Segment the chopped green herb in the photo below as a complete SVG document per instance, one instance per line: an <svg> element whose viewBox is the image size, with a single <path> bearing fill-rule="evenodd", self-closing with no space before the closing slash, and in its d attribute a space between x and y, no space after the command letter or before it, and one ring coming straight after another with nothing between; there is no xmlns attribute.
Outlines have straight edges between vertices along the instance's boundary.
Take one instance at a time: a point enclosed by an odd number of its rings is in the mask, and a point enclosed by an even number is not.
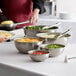
<svg viewBox="0 0 76 76"><path fill-rule="evenodd" d="M31 30L41 30L43 28L39 26L27 26L26 29Z"/></svg>
<svg viewBox="0 0 76 76"><path fill-rule="evenodd" d="M44 48L57 48L66 47L64 45L56 44L51 44L49 45L48 45Z"/></svg>
<svg viewBox="0 0 76 76"><path fill-rule="evenodd" d="M51 27L50 27L43 29L43 26L27 26L26 29L31 30L49 30L53 29L57 29L59 28L55 26Z"/></svg>

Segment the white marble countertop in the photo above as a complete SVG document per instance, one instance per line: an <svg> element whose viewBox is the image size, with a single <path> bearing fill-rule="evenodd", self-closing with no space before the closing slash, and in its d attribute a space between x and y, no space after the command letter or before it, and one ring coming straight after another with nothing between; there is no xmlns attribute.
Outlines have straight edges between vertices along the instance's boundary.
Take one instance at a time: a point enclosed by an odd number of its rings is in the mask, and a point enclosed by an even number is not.
<svg viewBox="0 0 76 76"><path fill-rule="evenodd" d="M40 20L41 22L45 21L46 23L46 21L59 22L70 22L68 23L75 22L76 24L76 18L65 19L61 19L55 16L47 15L48 16L40 15ZM39 21L39 23L40 23L40 22Z"/></svg>
<svg viewBox="0 0 76 76"><path fill-rule="evenodd" d="M66 55L69 57L76 56L76 44L72 44L70 45L68 44L63 53L63 54L60 55L60 56L53 58L48 58L46 61L42 62L34 62L30 59L29 55L23 54L18 53L18 51L15 47L13 42L4 42L6 43L1 43L0 46L0 64L3 64L7 66L16 68L21 70L28 71L28 73L32 74L31 73L31 72L39 74L39 76L76 76L76 70L75 65L76 67L76 61L75 59L71 60L67 63L64 63L65 54ZM29 75L24 75L27 76Z"/></svg>

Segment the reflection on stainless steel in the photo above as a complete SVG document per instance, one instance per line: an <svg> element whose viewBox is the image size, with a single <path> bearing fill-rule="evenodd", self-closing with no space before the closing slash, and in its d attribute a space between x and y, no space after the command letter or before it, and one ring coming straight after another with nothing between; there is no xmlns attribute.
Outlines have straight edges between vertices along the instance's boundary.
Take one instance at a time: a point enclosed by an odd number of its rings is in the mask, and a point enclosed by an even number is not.
<svg viewBox="0 0 76 76"><path fill-rule="evenodd" d="M66 54L64 61L65 63L69 63L67 62L72 59L76 59L76 57L70 57L68 58Z"/></svg>
<svg viewBox="0 0 76 76"><path fill-rule="evenodd" d="M69 29L59 35L58 37L61 37L67 33L72 29L70 27Z"/></svg>
<svg viewBox="0 0 76 76"><path fill-rule="evenodd" d="M13 24L0 24L0 29L3 30L8 30L9 31L15 29L16 26L22 24L28 23L30 21L24 21L26 22L22 22Z"/></svg>
<svg viewBox="0 0 76 76"><path fill-rule="evenodd" d="M58 29L58 26L62 23L59 22L57 23L56 23L50 26L51 25L47 26L45 26L41 29L51 28L49 29ZM54 27L56 28L53 28Z"/></svg>

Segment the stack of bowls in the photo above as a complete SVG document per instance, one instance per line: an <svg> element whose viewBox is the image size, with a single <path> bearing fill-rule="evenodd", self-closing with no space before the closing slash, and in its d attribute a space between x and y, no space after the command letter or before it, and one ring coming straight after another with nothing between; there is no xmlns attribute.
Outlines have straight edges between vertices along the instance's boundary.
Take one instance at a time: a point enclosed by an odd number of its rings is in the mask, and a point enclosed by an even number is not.
<svg viewBox="0 0 76 76"><path fill-rule="evenodd" d="M65 34L65 35L60 36L62 34L58 32L55 32L55 33L40 33L36 35L41 38L44 38L44 43L43 44L39 46L41 48L41 50L48 51L50 55L49 55L50 57L56 57L56 56L59 56L64 51L64 47L67 45L68 42L68 39L71 36L69 34ZM60 36L60 37L59 36Z"/></svg>
<svg viewBox="0 0 76 76"><path fill-rule="evenodd" d="M27 37L15 39L15 45L19 52L22 53L28 53L29 54L31 59L34 61L39 61L37 62L44 61L50 56L50 57L54 57L58 56L63 52L64 48L68 41L68 37L70 37L70 35L66 36L66 35L61 36L63 37L57 37L62 33L56 32L57 29L48 30L50 29L46 30L44 30L43 27L45 26L27 26L23 28L24 30L25 36ZM41 53L44 52L46 53Z"/></svg>

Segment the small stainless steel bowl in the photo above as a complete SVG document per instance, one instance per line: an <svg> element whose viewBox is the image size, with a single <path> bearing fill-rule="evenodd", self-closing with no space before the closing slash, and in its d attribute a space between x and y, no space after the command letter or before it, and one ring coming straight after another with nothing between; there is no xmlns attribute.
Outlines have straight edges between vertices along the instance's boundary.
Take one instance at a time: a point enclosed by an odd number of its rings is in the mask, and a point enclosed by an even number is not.
<svg viewBox="0 0 76 76"><path fill-rule="evenodd" d="M15 29L15 28L14 24L2 24L4 25L0 24L0 28L1 30L5 30L10 31Z"/></svg>
<svg viewBox="0 0 76 76"><path fill-rule="evenodd" d="M40 44L44 41L40 38L36 38L34 39L39 39L41 41L37 42L19 42L16 40L21 39L24 39L22 38L17 38L17 39L16 38L14 42L15 42L16 49L17 48L20 53L28 53L29 50L37 49L39 44ZM28 36L28 38L29 38L29 37ZM26 38L25 37L25 39L26 39ZM32 38L31 37L31 39L32 39Z"/></svg>
<svg viewBox="0 0 76 76"><path fill-rule="evenodd" d="M58 35L59 35L61 34L54 32L56 33L50 33L46 32L48 33L40 33L36 34L36 36L44 39L44 43L54 43L55 39L56 40Z"/></svg>
<svg viewBox="0 0 76 76"><path fill-rule="evenodd" d="M44 43L47 44L45 43L49 44L47 43L54 44L59 44L66 45L68 42L68 40L70 36L69 34L66 34L61 37L57 37L61 34L58 32L54 32L56 33L41 33L37 34L38 37L43 38L44 38Z"/></svg>
<svg viewBox="0 0 76 76"><path fill-rule="evenodd" d="M49 51L49 57L55 57L60 55L64 50L65 45L59 44L47 44L43 46L41 46L41 49L45 51ZM54 47L49 48L45 47L47 46L50 45L57 45L62 47L56 48L52 48Z"/></svg>
<svg viewBox="0 0 76 76"><path fill-rule="evenodd" d="M36 50L31 50L27 53L29 53L30 57L33 61L40 62L45 61L48 57L49 59L49 52L48 51ZM46 54L32 54L37 51L42 52L46 52Z"/></svg>

